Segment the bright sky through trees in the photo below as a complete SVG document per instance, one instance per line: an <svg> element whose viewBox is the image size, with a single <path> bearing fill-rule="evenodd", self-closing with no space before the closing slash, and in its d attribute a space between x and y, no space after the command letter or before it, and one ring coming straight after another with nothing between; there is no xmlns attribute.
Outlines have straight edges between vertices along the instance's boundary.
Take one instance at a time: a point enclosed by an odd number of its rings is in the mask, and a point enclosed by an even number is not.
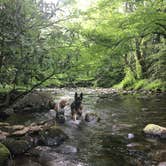
<svg viewBox="0 0 166 166"><path fill-rule="evenodd" d="M94 1L97 1L95 0L77 0L77 8L81 10L85 10L84 11L90 7ZM53 2L51 3L57 3L58 0L44 0L45 2L49 3Z"/></svg>

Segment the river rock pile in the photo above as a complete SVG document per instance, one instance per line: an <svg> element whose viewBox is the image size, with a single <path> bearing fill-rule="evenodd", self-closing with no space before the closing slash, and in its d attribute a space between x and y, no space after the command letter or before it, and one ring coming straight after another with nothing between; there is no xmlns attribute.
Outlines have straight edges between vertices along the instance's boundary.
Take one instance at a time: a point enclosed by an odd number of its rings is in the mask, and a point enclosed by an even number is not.
<svg viewBox="0 0 166 166"><path fill-rule="evenodd" d="M4 163L9 156L9 154L13 155L17 155L22 154L26 152L30 149L39 145L46 146L57 146L63 143L68 137L63 131L63 130L56 126L54 122L52 121L53 122L48 121L50 122L41 122L41 124L34 124L34 123L28 126L20 125L13 125L13 126L8 123L0 123L0 157L0 166L2 162Z"/></svg>

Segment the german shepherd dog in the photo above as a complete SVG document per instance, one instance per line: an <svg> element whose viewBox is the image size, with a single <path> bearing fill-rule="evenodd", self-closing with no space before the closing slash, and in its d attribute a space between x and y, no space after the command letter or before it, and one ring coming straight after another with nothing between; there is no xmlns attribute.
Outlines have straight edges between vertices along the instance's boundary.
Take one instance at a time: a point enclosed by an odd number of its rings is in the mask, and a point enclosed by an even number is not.
<svg viewBox="0 0 166 166"><path fill-rule="evenodd" d="M81 95L79 97L76 91L74 98L74 100L70 106L71 108L71 112L72 118L74 121L81 117L82 115L83 105L82 107L83 93L79 94Z"/></svg>

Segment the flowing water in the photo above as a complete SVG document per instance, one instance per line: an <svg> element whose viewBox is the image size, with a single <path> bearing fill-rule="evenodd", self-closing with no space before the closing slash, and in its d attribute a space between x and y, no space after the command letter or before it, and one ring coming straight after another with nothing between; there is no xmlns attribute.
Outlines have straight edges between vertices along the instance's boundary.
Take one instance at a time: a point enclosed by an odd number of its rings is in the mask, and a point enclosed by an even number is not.
<svg viewBox="0 0 166 166"><path fill-rule="evenodd" d="M165 103L166 96L165 94L145 95L134 94L120 95L115 93L111 94L90 93L86 93L85 91L83 103L85 112L94 112L101 118L100 122L90 123L82 123L79 125L69 125L68 123L59 126L69 135L70 139L63 144L65 145L75 147L79 150L75 153L63 154L64 158L62 160L72 160L79 161L75 165L79 166L83 165L98 166L128 166L133 165L144 166L158 165L159 162L166 161L166 141L158 138L146 138L142 131L146 124L153 123L166 127L166 101ZM40 163L41 166L59 166L55 161L49 164L43 161L42 163L27 156L18 157L14 162L16 166L31 166ZM26 116L14 117L8 121L12 122L15 117L15 119L20 119L17 121L19 124L24 123L28 124L33 121L39 121L46 117L41 114L35 114ZM61 96L65 96L74 97L74 90L60 92L59 96L56 95L57 100ZM62 165L66 166L71 164L64 163ZM53 152L58 150L52 148ZM32 164L34 160L36 164Z"/></svg>

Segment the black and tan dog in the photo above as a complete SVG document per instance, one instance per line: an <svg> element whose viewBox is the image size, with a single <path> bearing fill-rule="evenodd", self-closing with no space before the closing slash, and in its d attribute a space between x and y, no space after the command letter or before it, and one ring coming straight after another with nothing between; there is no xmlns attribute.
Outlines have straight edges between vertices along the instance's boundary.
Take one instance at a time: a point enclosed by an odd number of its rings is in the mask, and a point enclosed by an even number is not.
<svg viewBox="0 0 166 166"><path fill-rule="evenodd" d="M70 107L71 107L71 112L72 118L74 121L78 119L82 116L82 112L83 108L82 103L83 97L83 93L79 94L81 95L79 97L76 91L74 98L74 101L72 103Z"/></svg>

